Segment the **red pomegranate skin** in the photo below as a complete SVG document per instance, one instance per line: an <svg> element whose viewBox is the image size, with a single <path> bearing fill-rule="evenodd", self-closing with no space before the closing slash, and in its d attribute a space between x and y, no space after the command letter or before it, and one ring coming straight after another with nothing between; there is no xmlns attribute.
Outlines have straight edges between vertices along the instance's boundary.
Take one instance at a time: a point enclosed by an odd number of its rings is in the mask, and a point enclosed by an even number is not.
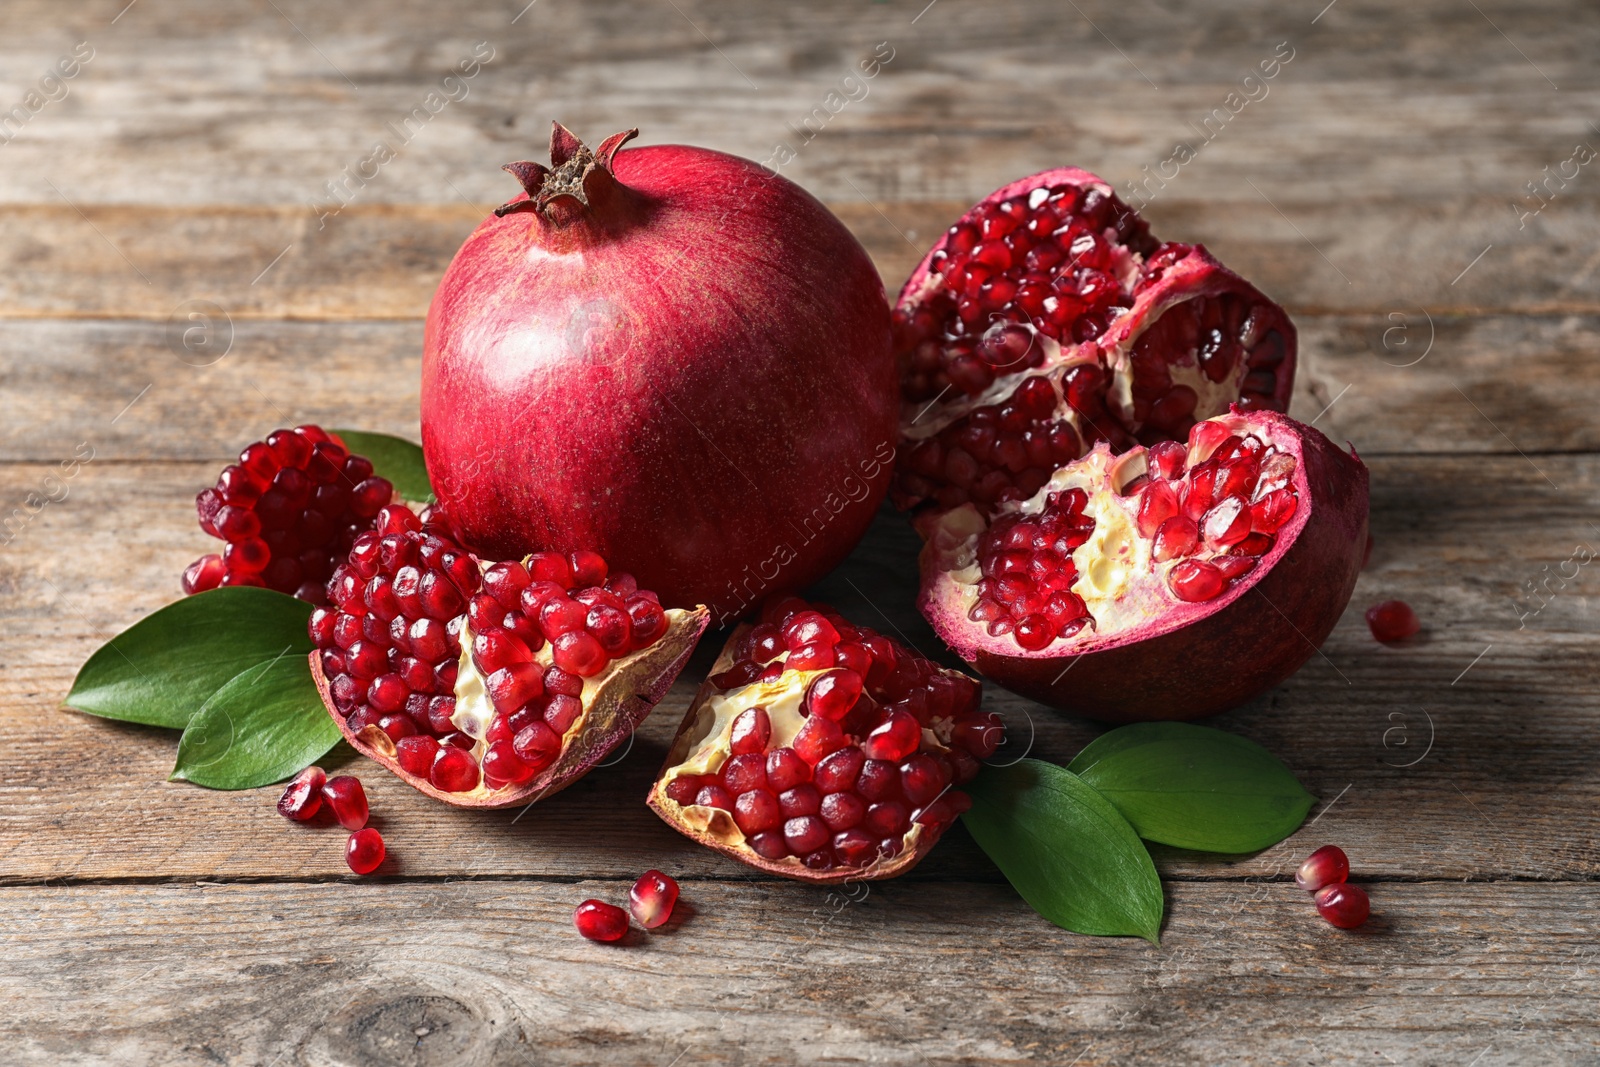
<svg viewBox="0 0 1600 1067"><path fill-rule="evenodd" d="M614 180L588 181L589 205L558 199L559 224L535 209L488 217L464 243L440 283L426 322L421 395L422 439L431 482L471 549L500 560L535 550L594 550L675 607L709 604L721 624L742 615L762 599L802 588L835 567L865 533L886 490L895 453L897 400L887 301L873 263L839 220L803 189L754 162L697 147L666 145L625 150L614 156Z"/></svg>
<svg viewBox="0 0 1600 1067"><path fill-rule="evenodd" d="M924 549L921 609L940 636L983 675L1013 691L1057 708L1109 723L1201 719L1240 705L1287 679L1314 654L1334 628L1352 594L1360 569L1367 532L1369 497L1368 470L1353 450L1344 453L1319 431L1272 412L1252 412L1250 419L1294 427L1300 442L1294 482L1300 506L1258 568L1212 602L1176 605L1165 618L1150 619L1147 625L1083 645L1081 654L1030 653L987 636L939 596L939 577L930 550Z"/></svg>

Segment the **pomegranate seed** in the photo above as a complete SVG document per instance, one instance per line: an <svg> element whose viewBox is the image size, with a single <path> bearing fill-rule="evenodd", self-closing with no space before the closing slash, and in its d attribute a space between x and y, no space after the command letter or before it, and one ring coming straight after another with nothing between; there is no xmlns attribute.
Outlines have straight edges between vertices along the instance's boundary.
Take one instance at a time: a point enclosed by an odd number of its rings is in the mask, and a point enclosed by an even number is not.
<svg viewBox="0 0 1600 1067"><path fill-rule="evenodd" d="M1365 923L1370 913L1370 901L1365 891L1358 886L1340 882L1328 885L1317 891L1314 898L1318 911L1325 920L1336 927L1343 929L1357 928Z"/></svg>
<svg viewBox="0 0 1600 1067"><path fill-rule="evenodd" d="M1412 608L1406 602L1394 600L1376 604L1367 610L1366 619L1373 636L1381 642L1389 643L1401 641L1418 633L1420 629L1420 621Z"/></svg>
<svg viewBox="0 0 1600 1067"><path fill-rule="evenodd" d="M831 793L853 788L866 760L861 750L853 746L844 748L821 760L816 766L814 774L815 785L821 791Z"/></svg>
<svg viewBox="0 0 1600 1067"><path fill-rule="evenodd" d="M797 785L810 781L813 775L811 766L791 747L781 747L767 754L767 774L769 787L778 793Z"/></svg>
<svg viewBox="0 0 1600 1067"><path fill-rule="evenodd" d="M733 809L734 819L741 832L748 837L774 829L783 821L784 813L778 800L766 788L755 788L739 794L734 802Z"/></svg>
<svg viewBox="0 0 1600 1067"><path fill-rule="evenodd" d="M843 719L847 715L862 693L863 681L860 675L853 671L842 669L834 669L821 674L810 683L804 697L807 715L817 715L836 721Z"/></svg>
<svg viewBox="0 0 1600 1067"><path fill-rule="evenodd" d="M862 744L862 750L869 758L897 762L914 752L921 743L921 727L912 716L902 711L891 711L883 723L874 729Z"/></svg>
<svg viewBox="0 0 1600 1067"><path fill-rule="evenodd" d="M1214 564L1193 560L1185 560L1173 566L1167 577L1167 583L1172 592L1180 599L1187 602L1202 602L1213 599L1224 591L1228 581Z"/></svg>
<svg viewBox="0 0 1600 1067"><path fill-rule="evenodd" d="M343 775L326 780L321 789L324 801L330 806L337 820L345 829L353 831L360 829L366 825L369 813L368 804L363 787L357 778Z"/></svg>
<svg viewBox="0 0 1600 1067"><path fill-rule="evenodd" d="M479 767L468 752L450 743L445 738L430 770L430 780L434 787L445 792L468 792L479 786L480 776Z"/></svg>
<svg viewBox="0 0 1600 1067"><path fill-rule="evenodd" d="M1326 845L1315 850L1302 864L1295 877L1296 884L1302 889L1313 893L1327 885L1345 882L1349 873L1348 857L1338 846Z"/></svg>
<svg viewBox="0 0 1600 1067"><path fill-rule="evenodd" d="M317 814L323 801L322 788L326 780L325 772L319 767L312 766L304 769L290 781L277 804L277 810L283 817L296 821L308 821Z"/></svg>
<svg viewBox="0 0 1600 1067"><path fill-rule="evenodd" d="M797 734L792 746L796 754L813 766L825 756L845 746L848 741L839 726L831 720L818 716L810 716Z"/></svg>
<svg viewBox="0 0 1600 1067"><path fill-rule="evenodd" d="M502 783L521 783L533 777L537 769L523 761L514 750L512 742L508 740L501 740L490 744L483 758L481 768L483 777L486 781Z"/></svg>
<svg viewBox="0 0 1600 1067"><path fill-rule="evenodd" d="M820 817L808 815L790 819L783 824L783 833L786 844L793 853L803 856L821 848L831 840L832 834L828 826Z"/></svg>
<svg viewBox="0 0 1600 1067"><path fill-rule="evenodd" d="M628 914L618 907L595 899L590 899L582 902L574 911L574 923L579 933L587 940L602 942L615 942L624 937L628 929Z"/></svg>
<svg viewBox="0 0 1600 1067"><path fill-rule="evenodd" d="M512 739L512 747L517 757L536 773L555 762L561 751L561 736L544 722L533 722L520 729Z"/></svg>
<svg viewBox="0 0 1600 1067"><path fill-rule="evenodd" d="M819 810L820 816L832 831L844 831L856 826L864 817L867 806L861 798L853 793L845 792L829 793L822 798Z"/></svg>
<svg viewBox="0 0 1600 1067"><path fill-rule="evenodd" d="M433 763L437 755L439 744L434 737L426 735L417 735L401 739L396 745L398 763L406 773L419 778L428 778Z"/></svg>
<svg viewBox="0 0 1600 1067"><path fill-rule="evenodd" d="M679 895L679 887L676 881L658 870L652 869L645 872L636 882L630 891L630 910L634 918L646 929L659 928L669 920Z"/></svg>
<svg viewBox="0 0 1600 1067"><path fill-rule="evenodd" d="M730 752L735 755L758 754L764 753L771 736L771 728L770 719L765 708L760 706L754 706L739 714L733 721L730 732Z"/></svg>
<svg viewBox="0 0 1600 1067"><path fill-rule="evenodd" d="M763 789L767 787L765 768L765 758L758 753L733 756L724 763L720 772L723 785L735 796L753 789Z"/></svg>
<svg viewBox="0 0 1600 1067"><path fill-rule="evenodd" d="M821 795L817 788L810 783L802 783L777 795L783 817L787 819L816 814L820 811Z"/></svg>
<svg viewBox="0 0 1600 1067"><path fill-rule="evenodd" d="M719 784L709 784L702 787L696 796L694 802L696 806L708 807L731 811L734 805L733 799L724 787Z"/></svg>
<svg viewBox="0 0 1600 1067"><path fill-rule="evenodd" d="M552 655L556 665L564 670L582 677L592 677L603 671L609 662L609 658L599 641L587 632L577 631L560 634L552 644Z"/></svg>
<svg viewBox="0 0 1600 1067"><path fill-rule="evenodd" d="M383 863L386 853L385 845L382 836L375 828L366 827L357 830L349 836L346 846L346 862L350 869L358 875L366 875L372 873Z"/></svg>

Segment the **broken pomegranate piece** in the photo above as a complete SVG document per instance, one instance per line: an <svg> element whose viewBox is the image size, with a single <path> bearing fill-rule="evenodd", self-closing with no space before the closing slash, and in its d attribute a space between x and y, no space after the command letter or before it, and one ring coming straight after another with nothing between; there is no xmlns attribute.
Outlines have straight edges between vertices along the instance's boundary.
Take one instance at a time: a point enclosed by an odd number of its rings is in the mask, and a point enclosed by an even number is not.
<svg viewBox="0 0 1600 1067"><path fill-rule="evenodd" d="M980 710L981 684L966 675L939 667L893 639L849 622L829 608L789 597L766 607L759 623L733 632L681 726L647 801L662 818L685 835L744 862L777 875L821 883L894 877L917 863L970 802L957 787L971 779L1004 738L999 717Z"/></svg>
<svg viewBox="0 0 1600 1067"><path fill-rule="evenodd" d="M1237 410L1194 425L1185 444L1163 442L1116 456L1104 445L1058 471L1027 501L1003 503L988 518L972 504L924 517L921 608L942 638L978 670L1006 687L1054 706L1110 721L1198 718L1236 705L1283 680L1313 654L1342 613L1354 586L1366 538L1368 474L1357 456L1340 452L1319 432L1276 413Z"/></svg>
<svg viewBox="0 0 1600 1067"><path fill-rule="evenodd" d="M987 197L942 237L901 290L895 313L895 344L901 373L903 458L890 491L901 508L930 502L943 509L971 503L986 512L1001 502L1027 499L1045 485L1053 471L1102 441L1119 453L1135 444L1183 437L1196 421L1224 413L1236 402L1242 409L1287 409L1296 357L1296 330L1281 308L1198 246L1157 242L1144 222L1098 176L1064 167L1013 182Z"/></svg>
<svg viewBox="0 0 1600 1067"><path fill-rule="evenodd" d="M339 438L311 424L292 429L280 429L244 449L237 464L224 468L215 486L202 491L195 500L201 530L226 542L223 552L200 557L185 570L181 584L186 596L221 586L244 585L270 588L318 604L326 604L326 581L360 534L372 528L380 509L392 501L392 483L375 475L369 459L350 453Z"/></svg>
<svg viewBox="0 0 1600 1067"><path fill-rule="evenodd" d="M455 542L439 509L430 507L421 517L399 504L381 511L375 529L358 536L328 585L333 605L312 612L312 669L325 703L348 741L424 793L460 807L500 807L537 800L564 788L610 753L651 710L676 678L707 622L706 610L666 610L626 574L609 574L605 561L593 552L537 553L522 561L484 563Z"/></svg>

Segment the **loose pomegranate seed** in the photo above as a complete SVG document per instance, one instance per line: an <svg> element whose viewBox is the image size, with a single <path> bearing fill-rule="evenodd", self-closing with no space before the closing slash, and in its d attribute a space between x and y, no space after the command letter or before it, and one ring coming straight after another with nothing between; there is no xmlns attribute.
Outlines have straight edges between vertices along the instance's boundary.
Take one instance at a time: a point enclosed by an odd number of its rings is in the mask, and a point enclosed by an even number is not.
<svg viewBox="0 0 1600 1067"><path fill-rule="evenodd" d="M614 942L625 936L628 928L628 914L618 907L595 899L589 899L581 903L574 912L574 923L579 933L589 940L603 942Z"/></svg>
<svg viewBox="0 0 1600 1067"><path fill-rule="evenodd" d="M291 780L277 804L277 810L283 817L296 821L307 821L314 817L320 809L323 801L322 789L326 779L325 773L320 767L312 766L306 768Z"/></svg>
<svg viewBox="0 0 1600 1067"><path fill-rule="evenodd" d="M317 427L308 425L292 430L279 430L241 452L238 464L225 468L214 487L201 492L196 501L201 530L228 543L220 556L204 556L184 572L183 588L189 594L223 585L258 584L320 603L328 599L324 585L338 563L345 559L356 536L374 527L375 518L392 497L392 485L374 474L369 459L348 453L342 443Z"/></svg>
<svg viewBox="0 0 1600 1067"><path fill-rule="evenodd" d="M1399 642L1414 635L1420 631L1420 621L1414 611L1406 602L1394 600L1376 604L1367 610L1366 619L1373 636L1382 643Z"/></svg>
<svg viewBox="0 0 1600 1067"><path fill-rule="evenodd" d="M370 874L383 863L386 853L385 845L381 834L374 828L366 827L351 833L346 846L346 861L351 870L359 875Z"/></svg>
<svg viewBox="0 0 1600 1067"><path fill-rule="evenodd" d="M679 895L679 886L675 880L659 871L653 869L645 872L636 882L630 892L630 910L634 918L646 929L655 929L665 924L670 918Z"/></svg>
<svg viewBox="0 0 1600 1067"><path fill-rule="evenodd" d="M1327 922L1341 929L1353 929L1365 923L1370 913L1370 902L1366 892L1357 886L1342 882L1328 885L1317 891L1314 899L1318 911Z"/></svg>
<svg viewBox="0 0 1600 1067"><path fill-rule="evenodd" d="M327 780L321 790L324 801L328 803L338 822L346 829L353 831L359 830L366 825L369 813L368 804L362 784L356 777L342 775Z"/></svg>
<svg viewBox="0 0 1600 1067"><path fill-rule="evenodd" d="M966 796L950 788L968 781L1004 738L998 718L979 710L981 688L972 678L942 669L889 638L852 623L828 609L792 597L763 608L762 622L729 640L733 663L711 681L732 691L753 683L782 686L787 678L800 694L800 726L788 745L777 745L779 718L764 704L736 714L723 737L726 756L715 773L666 771L655 795L672 804L729 811L742 837L731 850L767 861L797 860L809 872L866 866L905 851L901 838L910 830L912 814L927 815L922 847L929 847L962 810ZM800 666L824 662L816 675L799 675ZM943 797L961 798L941 806L934 802Z"/></svg>
<svg viewBox="0 0 1600 1067"><path fill-rule="evenodd" d="M1328 885L1343 882L1348 878L1349 866L1347 855L1337 846L1327 845L1316 849L1302 864L1295 877L1296 884L1302 889L1313 893Z"/></svg>

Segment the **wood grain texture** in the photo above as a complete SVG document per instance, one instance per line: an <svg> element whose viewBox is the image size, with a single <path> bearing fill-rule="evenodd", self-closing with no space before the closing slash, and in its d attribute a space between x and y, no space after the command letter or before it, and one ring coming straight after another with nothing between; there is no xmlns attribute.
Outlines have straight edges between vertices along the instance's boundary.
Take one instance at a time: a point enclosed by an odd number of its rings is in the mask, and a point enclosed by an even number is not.
<svg viewBox="0 0 1600 1067"><path fill-rule="evenodd" d="M893 883L828 891L792 885L685 882L681 916L653 935L635 929L621 945L588 944L571 929L571 909L585 897L618 898L628 883L584 879L561 883L493 882L155 886L0 891L0 913L11 933L0 988L6 999L9 1063L280 1063L329 1065L674 1063L1193 1064L1241 1060L1304 1064L1593 1062L1600 1047L1592 1006L1600 987L1594 918L1600 887L1380 883L1371 887L1375 918L1359 932L1340 932L1320 922L1304 893L1287 884L1173 885L1160 949L1129 939L1087 939L1044 924L1005 885Z"/></svg>
<svg viewBox="0 0 1600 1067"><path fill-rule="evenodd" d="M60 462L86 441L100 460L209 460L219 468L245 443L279 426L308 421L395 433L417 440L422 322L416 321L305 323L223 318L203 309L206 320L140 321L0 320L0 462ZM1592 371L1600 344L1600 316L1427 317L1414 310L1407 314L1300 318L1301 362L1290 412L1366 455L1429 453L1532 455L1600 447L1600 377ZM1517 483L1539 474L1527 463L1506 473Z"/></svg>
<svg viewBox="0 0 1600 1067"><path fill-rule="evenodd" d="M1533 599L1524 586L1558 571L1577 543L1597 544L1592 502L1600 492L1600 458L1543 455L1536 460L1559 489L1542 482L1522 457L1387 457L1373 460L1375 552L1343 622L1300 672L1278 689L1214 722L1266 744L1332 808L1286 846L1294 855L1336 838L1372 873L1395 878L1594 878L1600 871L1599 743L1592 728L1600 701L1600 669L1590 654L1596 626L1586 604L1595 577L1587 570ZM273 789L228 794L163 782L176 748L173 734L99 720L58 709L78 666L99 643L174 597L182 565L211 546L193 525L190 495L213 465L93 462L0 553L10 652L0 672L0 731L31 775L5 783L3 878L13 881L163 877L257 877L338 873L343 857L328 834L285 826L272 807ZM434 804L385 774L365 775L384 832L405 845L407 875L622 875L637 869L642 858L708 876L744 877L746 869L691 845L646 810L642 798L719 639L711 639L620 761L526 812L465 813ZM929 654L941 647L914 609L916 537L899 517L887 512L852 558L815 591L854 618L898 633ZM1097 730L990 685L986 699L1033 755L1065 763ZM1224 859L1163 851L1160 863L1170 876L1204 878L1285 873L1286 853ZM1412 602L1426 623L1423 638L1402 648L1378 646L1360 618L1365 605L1394 596ZM998 877L964 833L957 832L912 877ZM53 467L16 463L0 468L0 493L16 500ZM91 753L98 783L82 791L85 753ZM125 524L136 514L142 526L130 541Z"/></svg>
<svg viewBox="0 0 1600 1067"><path fill-rule="evenodd" d="M1599 16L1570 0L1322 0L1205 5L1156 0L739 4L725 0L385 3L9 0L0 35L0 742L0 913L8 1064L964 1063L1585 1064L1597 1062L1600 695L1591 568L1570 561L1600 542L1600 181L1592 164L1560 178L1577 145L1600 146ZM1062 933L1033 915L959 826L908 878L834 895L765 877L690 844L649 813L642 798L715 637L617 762L528 812L466 814L433 803L339 748L328 763L362 772L392 858L375 881L347 874L339 829L284 825L267 789L226 794L168 782L175 736L64 711L58 703L93 647L175 596L180 567L213 544L195 530L191 497L246 440L299 420L416 435L421 321L438 278L463 238L511 189L500 163L541 155L553 117L590 139L637 123L644 143L697 143L761 160L792 147L782 172L827 202L862 240L891 290L964 207L1007 180L1055 165L1086 165L1136 200L1164 239L1200 242L1291 310L1303 338L1293 413L1357 447L1372 467L1374 553L1343 621L1295 678L1214 723L1266 744L1320 797L1311 825L1255 857L1209 857L1155 848L1169 902L1162 947ZM889 513L817 595L932 652L938 644L913 609L915 536ZM685 913L664 932L605 948L576 938L570 911L585 896L618 900L647 864L685 879ZM1346 846L1376 918L1355 935L1331 930L1287 880L1300 856L1328 840ZM1021 751L1064 762L1098 730L988 686ZM1395 596L1416 605L1425 631L1402 647L1373 643L1360 609ZM81 41L93 56L62 85L42 80ZM1284 48L1293 53L1260 95L1243 78ZM443 81L477 47L494 53L470 79ZM882 41L892 55L870 80L859 73ZM394 157L350 180L381 141ZM1161 173L1181 141L1196 158Z"/></svg>

